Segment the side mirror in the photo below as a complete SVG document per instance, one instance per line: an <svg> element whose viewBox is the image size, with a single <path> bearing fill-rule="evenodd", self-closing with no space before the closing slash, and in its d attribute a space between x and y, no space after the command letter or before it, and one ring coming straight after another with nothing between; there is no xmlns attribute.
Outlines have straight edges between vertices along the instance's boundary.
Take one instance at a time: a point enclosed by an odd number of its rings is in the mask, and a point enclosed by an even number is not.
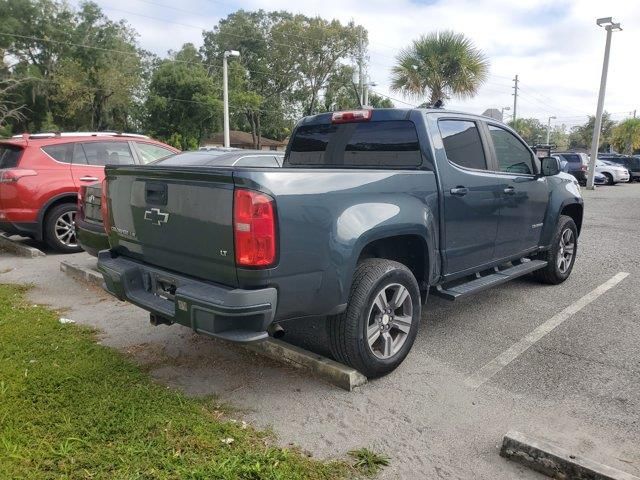
<svg viewBox="0 0 640 480"><path fill-rule="evenodd" d="M545 157L541 159L541 170L543 176L553 176L559 174L562 170L559 159L552 157Z"/></svg>

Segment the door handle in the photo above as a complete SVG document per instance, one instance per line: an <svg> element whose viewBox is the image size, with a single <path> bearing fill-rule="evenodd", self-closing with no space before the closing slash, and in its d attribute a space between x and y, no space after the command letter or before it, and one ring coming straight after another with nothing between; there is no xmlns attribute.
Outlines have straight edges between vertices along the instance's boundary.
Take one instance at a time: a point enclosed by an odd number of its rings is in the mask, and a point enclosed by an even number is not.
<svg viewBox="0 0 640 480"><path fill-rule="evenodd" d="M513 187L507 187L503 190L504 192L504 193L508 195L512 195L515 194L515 188Z"/></svg>
<svg viewBox="0 0 640 480"><path fill-rule="evenodd" d="M97 182L99 179L97 177L85 176L83 177L82 177L78 180L85 182Z"/></svg>
<svg viewBox="0 0 640 480"><path fill-rule="evenodd" d="M463 186L458 186L450 189L450 193L455 196L464 196L469 192L468 188L467 188Z"/></svg>

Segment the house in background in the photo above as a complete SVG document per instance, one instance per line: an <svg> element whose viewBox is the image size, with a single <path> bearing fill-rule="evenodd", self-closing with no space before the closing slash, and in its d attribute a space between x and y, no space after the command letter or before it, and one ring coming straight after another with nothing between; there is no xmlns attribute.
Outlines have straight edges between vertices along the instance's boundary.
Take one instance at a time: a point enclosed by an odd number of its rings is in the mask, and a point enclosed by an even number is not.
<svg viewBox="0 0 640 480"><path fill-rule="evenodd" d="M254 149L253 137L251 133L241 131L231 130L230 132L230 147L245 149ZM269 138L261 137L261 149L274 151L279 150L284 150L287 143L270 139ZM223 133L221 132L212 135L210 138L204 139L201 143L201 147L220 146L224 145Z"/></svg>

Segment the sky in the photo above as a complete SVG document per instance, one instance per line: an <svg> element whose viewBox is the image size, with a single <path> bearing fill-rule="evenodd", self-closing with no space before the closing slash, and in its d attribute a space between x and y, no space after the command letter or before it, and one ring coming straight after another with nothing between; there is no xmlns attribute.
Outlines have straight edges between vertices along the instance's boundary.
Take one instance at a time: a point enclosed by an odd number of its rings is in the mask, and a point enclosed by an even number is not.
<svg viewBox="0 0 640 480"><path fill-rule="evenodd" d="M551 115L556 117L550 124L571 126L584 123L589 115L595 114L603 60L606 32L595 24L597 18L611 16L622 25L623 31L613 33L605 106L615 120L627 119L637 107L640 117L640 63L638 55L640 44L640 0L398 0L180 0L95 0L111 19L126 19L138 32L140 46L162 56L188 42L201 46L203 28L209 30L222 18L240 8L247 10L283 10L347 22L353 20L369 31L369 78L378 85L373 90L393 98L396 106L414 105L422 101L403 97L389 90L390 70L399 51L421 35L447 29L464 33L490 60L490 77L474 98L462 100L453 98L446 103L447 108L482 114L487 108L513 107L513 78L517 73L520 83L517 117L535 117L546 123Z"/></svg>

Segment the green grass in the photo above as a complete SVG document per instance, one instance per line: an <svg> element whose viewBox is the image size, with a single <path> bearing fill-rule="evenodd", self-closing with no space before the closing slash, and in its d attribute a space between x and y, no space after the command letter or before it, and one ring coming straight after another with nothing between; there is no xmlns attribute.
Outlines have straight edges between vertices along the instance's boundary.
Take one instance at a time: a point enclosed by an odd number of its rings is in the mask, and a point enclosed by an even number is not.
<svg viewBox="0 0 640 480"><path fill-rule="evenodd" d="M223 479L324 479L350 478L370 471L368 462L356 467L340 461L324 462L310 459L300 451L276 447L268 434L229 419L214 399L194 399L152 382L142 370L117 352L97 344L92 330L80 326L60 323L58 314L45 308L28 305L25 299L26 287L0 285L0 478L17 479Z"/></svg>
<svg viewBox="0 0 640 480"><path fill-rule="evenodd" d="M348 452L355 460L355 468L368 475L375 475L385 466L389 466L389 458L383 455L366 448L360 448L362 449L353 450Z"/></svg>

